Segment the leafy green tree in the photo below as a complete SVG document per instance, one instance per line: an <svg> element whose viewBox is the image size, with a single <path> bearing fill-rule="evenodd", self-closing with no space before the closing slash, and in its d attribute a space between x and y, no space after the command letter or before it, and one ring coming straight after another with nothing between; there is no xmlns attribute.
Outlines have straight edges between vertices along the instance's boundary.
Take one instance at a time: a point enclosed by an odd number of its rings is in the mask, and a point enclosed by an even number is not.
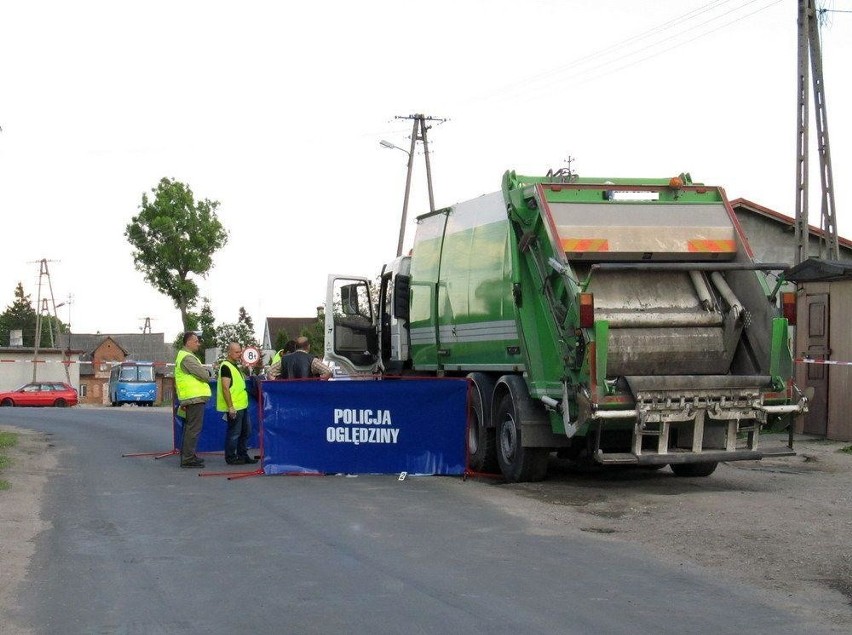
<svg viewBox="0 0 852 635"><path fill-rule="evenodd" d="M313 354L322 357L324 353L325 320L324 311L324 307L318 305L317 310L317 320L309 326L302 329L301 335L307 337L310 343L310 348Z"/></svg>
<svg viewBox="0 0 852 635"><path fill-rule="evenodd" d="M220 356L224 356L224 352L227 351L227 347L230 342L239 342L243 347L250 346L254 346L260 348L254 329L253 320L244 307L240 307L237 322L220 324L216 329L216 345L220 351ZM259 363L252 372L258 373L262 370Z"/></svg>
<svg viewBox="0 0 852 635"><path fill-rule="evenodd" d="M215 319L209 303L209 298L204 297L202 307L199 313L192 311L187 312L186 330L193 331L200 333L202 349L210 348L216 346L217 337L216 339ZM183 345L182 339L184 330L177 334L173 347L178 351Z"/></svg>
<svg viewBox="0 0 852 635"><path fill-rule="evenodd" d="M286 330L281 330L277 335L274 343L273 344L274 349L276 352L282 350L285 346L287 342L291 339L288 334Z"/></svg>
<svg viewBox="0 0 852 635"><path fill-rule="evenodd" d="M154 288L170 298L180 311L184 331L193 329L190 319L190 311L197 303L199 288L190 275L205 277L213 265L213 254L227 243L228 233L215 214L220 202L206 199L196 201L189 185L164 177L152 191L154 200L143 194L139 212L126 227L125 236L133 249L133 257L136 268Z"/></svg>
<svg viewBox="0 0 852 635"><path fill-rule="evenodd" d="M23 347L34 347L37 319L37 313L33 305L30 295L25 293L21 282L18 282L14 292L14 300L0 315L0 345L7 347L10 343L10 333L14 330L21 330L23 338ZM49 347L51 340L51 328L61 331L66 327L63 323L55 318L49 318L43 317L41 324L41 330L40 347Z"/></svg>
<svg viewBox="0 0 852 635"><path fill-rule="evenodd" d="M176 351L181 349L183 346L183 333L186 331L199 331L200 314L192 311L188 311L184 328L176 336L176 338L173 342L173 346ZM198 356L203 359L204 356L203 349L214 345L210 343L214 340L210 340L206 342L202 341L202 349L200 349Z"/></svg>
<svg viewBox="0 0 852 635"><path fill-rule="evenodd" d="M216 339L215 320L210 303L209 298L204 297L202 307L198 317L198 322L197 326L201 333L201 339L202 343L205 347L215 345Z"/></svg>

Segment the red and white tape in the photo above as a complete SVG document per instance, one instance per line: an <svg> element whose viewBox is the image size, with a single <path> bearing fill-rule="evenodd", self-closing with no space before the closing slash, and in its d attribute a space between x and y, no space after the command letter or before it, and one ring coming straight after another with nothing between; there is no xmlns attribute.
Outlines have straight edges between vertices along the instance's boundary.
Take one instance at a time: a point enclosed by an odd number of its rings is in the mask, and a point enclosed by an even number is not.
<svg viewBox="0 0 852 635"><path fill-rule="evenodd" d="M0 359L0 363L5 363L46 364L55 363L67 365L80 364L89 364L106 365L110 366L119 365L127 362L107 361L97 362L73 360L59 360L37 359L33 360L9 359ZM158 366L173 367L175 363L155 362L151 366Z"/></svg>
<svg viewBox="0 0 852 635"><path fill-rule="evenodd" d="M796 363L813 364L835 365L848 366L852 366L852 362L842 361L826 360L822 359L802 358L797 358L794 360Z"/></svg>

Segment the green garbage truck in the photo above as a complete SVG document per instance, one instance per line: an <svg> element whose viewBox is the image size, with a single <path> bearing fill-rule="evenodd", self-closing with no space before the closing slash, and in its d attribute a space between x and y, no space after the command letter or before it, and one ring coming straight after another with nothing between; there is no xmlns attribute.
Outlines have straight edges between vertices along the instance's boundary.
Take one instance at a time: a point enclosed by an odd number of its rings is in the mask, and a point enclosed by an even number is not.
<svg viewBox="0 0 852 635"><path fill-rule="evenodd" d="M788 319L796 308L777 305L769 273L787 268L785 263L757 263L722 188L693 183L687 173L671 179L582 178L570 173L533 177L506 172L500 191L419 216L412 252L386 263L377 278L330 274L327 290L325 356L345 372L468 377L472 385L467 440L470 470L501 473L509 482L543 480L550 454L607 465L667 466L680 476L708 476L720 461L761 459L759 438L762 427L779 415L803 411L807 402L792 382L793 362L788 345Z"/></svg>

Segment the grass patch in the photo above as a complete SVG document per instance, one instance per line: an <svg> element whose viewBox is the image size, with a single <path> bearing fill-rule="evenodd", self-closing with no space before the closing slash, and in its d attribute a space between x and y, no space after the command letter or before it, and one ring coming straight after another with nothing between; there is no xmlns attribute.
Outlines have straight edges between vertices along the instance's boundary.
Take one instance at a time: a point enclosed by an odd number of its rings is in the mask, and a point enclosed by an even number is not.
<svg viewBox="0 0 852 635"><path fill-rule="evenodd" d="M8 467L12 463L12 459L6 455L3 451L14 446L18 443L18 434L7 432L0 432L0 471ZM0 491L6 490L10 489L11 485L8 481L0 479Z"/></svg>
<svg viewBox="0 0 852 635"><path fill-rule="evenodd" d="M852 454L852 445L850 445L839 449L838 452L848 454Z"/></svg>
<svg viewBox="0 0 852 635"><path fill-rule="evenodd" d="M18 435L14 433L8 432L0 432L0 449L14 447L18 442Z"/></svg>

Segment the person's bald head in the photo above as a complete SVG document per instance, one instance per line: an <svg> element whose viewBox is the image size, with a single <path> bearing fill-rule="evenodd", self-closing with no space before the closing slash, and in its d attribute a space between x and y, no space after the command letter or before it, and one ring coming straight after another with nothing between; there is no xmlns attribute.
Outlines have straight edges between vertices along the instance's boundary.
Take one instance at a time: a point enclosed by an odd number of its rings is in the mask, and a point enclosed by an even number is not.
<svg viewBox="0 0 852 635"><path fill-rule="evenodd" d="M242 352L242 348L240 344L236 342L230 342L228 345L227 354L227 358L232 362L236 362L240 360Z"/></svg>
<svg viewBox="0 0 852 635"><path fill-rule="evenodd" d="M309 341L307 337L301 336L296 339L296 349L298 350L307 351L309 348Z"/></svg>

